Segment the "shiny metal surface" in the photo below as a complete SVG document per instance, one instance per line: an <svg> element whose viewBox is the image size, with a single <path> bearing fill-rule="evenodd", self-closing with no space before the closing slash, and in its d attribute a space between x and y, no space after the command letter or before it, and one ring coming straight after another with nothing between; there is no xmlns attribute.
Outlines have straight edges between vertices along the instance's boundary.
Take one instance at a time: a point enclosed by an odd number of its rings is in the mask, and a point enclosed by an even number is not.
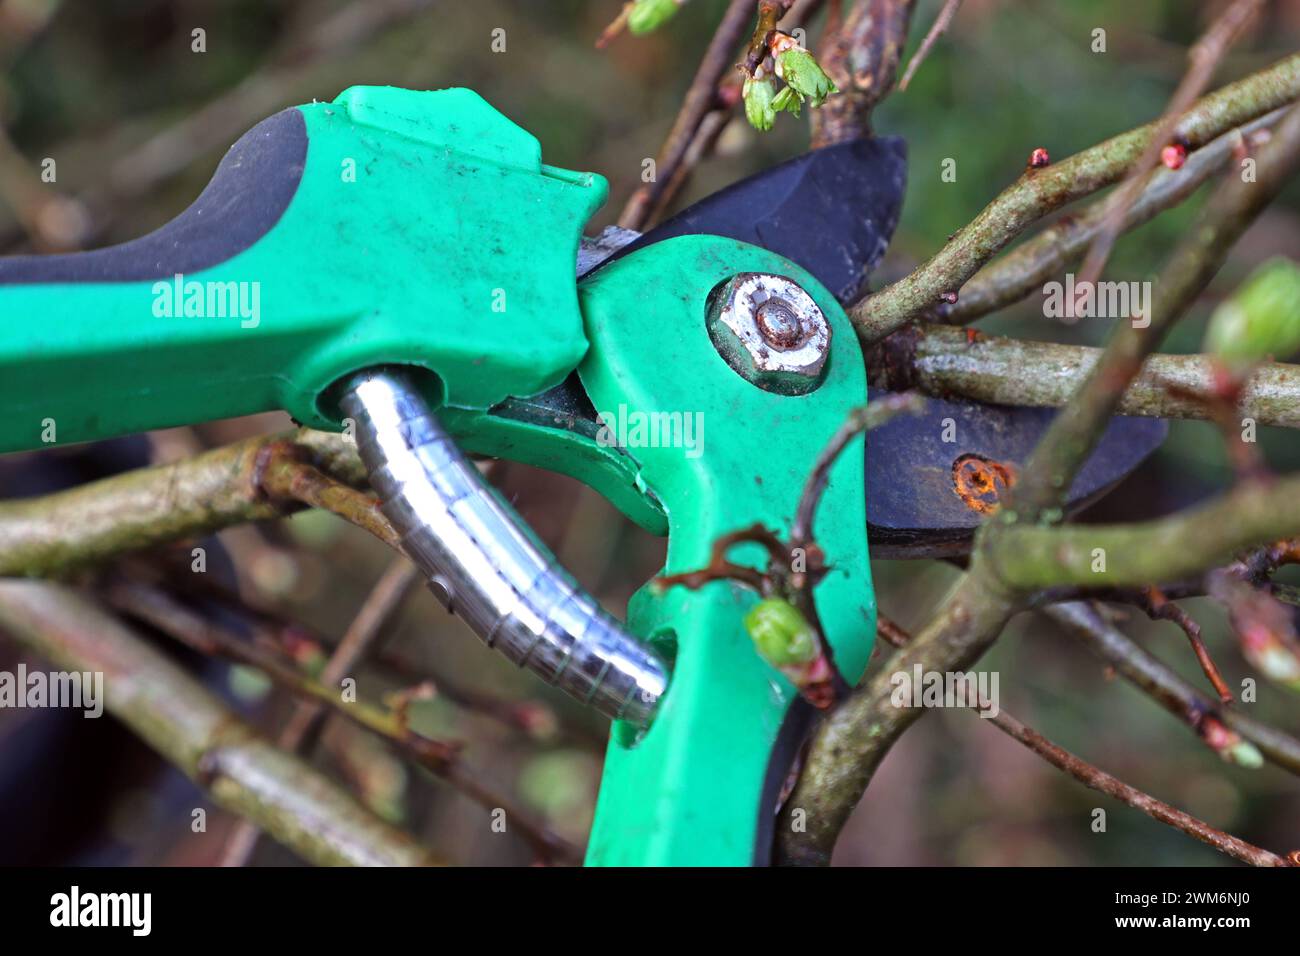
<svg viewBox="0 0 1300 956"><path fill-rule="evenodd" d="M667 665L589 597L454 445L404 372L396 369L376 369L359 374L349 383L341 404L344 414L354 420L358 450L386 516L402 536L407 555L422 569L434 594L492 647L582 702L611 717L647 726L668 683Z"/></svg>
<svg viewBox="0 0 1300 956"><path fill-rule="evenodd" d="M718 351L733 369L748 381L763 389L783 394L802 394L817 388L829 352L831 329L823 313L806 291L787 277L763 273L740 273L729 280L712 295L706 320L710 337Z"/></svg>

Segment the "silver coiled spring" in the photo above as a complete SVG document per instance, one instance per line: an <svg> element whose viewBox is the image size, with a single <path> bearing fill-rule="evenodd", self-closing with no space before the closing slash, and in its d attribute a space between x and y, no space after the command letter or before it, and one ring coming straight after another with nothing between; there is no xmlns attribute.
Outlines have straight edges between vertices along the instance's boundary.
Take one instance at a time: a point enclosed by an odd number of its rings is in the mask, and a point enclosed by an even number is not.
<svg viewBox="0 0 1300 956"><path fill-rule="evenodd" d="M647 727L667 686L668 670L663 660L609 616L573 579L455 446L404 371L384 368L360 373L348 383L341 404L344 415L354 420L357 448L387 517L402 538L405 551L427 577L430 589L449 610L456 612L487 644L578 700L609 716Z"/></svg>

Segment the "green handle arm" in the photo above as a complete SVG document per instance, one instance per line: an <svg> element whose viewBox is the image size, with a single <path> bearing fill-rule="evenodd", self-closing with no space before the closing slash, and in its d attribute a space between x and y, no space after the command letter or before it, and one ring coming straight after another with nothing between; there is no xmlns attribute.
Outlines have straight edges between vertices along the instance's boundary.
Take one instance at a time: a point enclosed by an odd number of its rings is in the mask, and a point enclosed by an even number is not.
<svg viewBox="0 0 1300 956"><path fill-rule="evenodd" d="M852 328L834 297L803 270L774 254L717 236L687 236L656 243L600 270L579 287L592 349L579 372L596 408L617 415L682 412L704 424L696 447L636 447L640 480L655 490L669 519L667 574L704 568L716 538L758 522L786 537L804 484L818 454L865 394L865 370ZM717 581L695 591L675 587L660 595L645 587L632 600L628 622L634 632L674 648L673 680L654 723L643 736L616 732L611 739L587 862L614 865L746 865L766 862L777 791L789 764L777 747L797 697L794 687L757 655L741 620L758 595L734 585ZM705 326L706 302L710 291L739 271L785 274L811 294L832 326L831 353L820 387L808 394L793 397L762 390L738 375L714 349ZM860 436L836 461L813 530L833 569L815 591L818 610L837 664L848 680L855 682L865 667L873 644L875 611L865 533L864 458ZM766 557L753 546L732 556L761 568Z"/></svg>
<svg viewBox="0 0 1300 956"><path fill-rule="evenodd" d="M443 404L481 413L511 395L531 395L562 380L587 350L572 275L582 225L607 194L604 179L543 166L537 141L466 89L426 94L359 86L333 101L287 110L257 126L232 148L206 191L181 217L151 235L119 247L74 255L0 259L0 451L43 447L52 431L60 444L273 409L285 409L303 424L337 428L337 412L321 403L329 385L360 369L384 362L410 364L437 372Z"/></svg>
<svg viewBox="0 0 1300 956"><path fill-rule="evenodd" d="M284 111L240 139L203 195L176 223L127 245L80 255L0 260L0 453L281 408L306 425L339 428L331 387L365 367L399 365L421 369L441 421L465 449L561 470L591 484L641 525L669 536L667 572L703 567L716 537L758 521L785 535L811 464L850 408L865 400L865 373L849 322L832 296L804 271L770 252L718 237L688 236L653 244L608 265L575 286L572 274L581 227L606 195L601 177L545 167L536 141L466 89L425 93L356 87L333 101ZM589 862L619 864L745 864L762 861L774 810L770 781L782 769L773 755L796 696L791 685L756 656L740 622L754 595L718 582L697 591L639 592L628 615L631 629L675 655L672 679L655 723L640 738L616 724L589 850ZM832 327L831 354L820 388L798 397L769 393L741 378L716 352L705 329L705 301L713 288L739 272L774 272L790 277L813 295ZM837 462L814 529L834 571L817 588L818 610L842 673L856 680L870 654L875 612L867 556L860 442ZM560 421L501 411L562 382L576 368L596 409L614 416L674 412L699 416L705 427L698 455L679 447L614 448Z"/></svg>

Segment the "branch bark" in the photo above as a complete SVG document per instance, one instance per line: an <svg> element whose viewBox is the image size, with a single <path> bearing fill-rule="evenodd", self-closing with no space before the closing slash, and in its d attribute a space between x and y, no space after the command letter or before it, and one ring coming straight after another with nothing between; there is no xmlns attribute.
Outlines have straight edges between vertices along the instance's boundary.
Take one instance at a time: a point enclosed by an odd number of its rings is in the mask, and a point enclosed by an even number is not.
<svg viewBox="0 0 1300 956"><path fill-rule="evenodd" d="M874 356L870 367L872 384L894 390L917 389L937 398L961 397L994 404L1059 408L1067 404L1085 379L1092 373L1103 351L1099 348L981 335L971 337L962 329L930 324L901 330L890 338L888 354ZM1204 420L1213 418L1209 405L1195 400L1190 394L1211 395L1214 383L1214 366L1207 356L1158 354L1149 357L1121 397L1115 411L1126 415ZM1255 368L1245 382L1237 407L1242 418L1252 418L1257 424L1300 428L1300 365L1265 363Z"/></svg>
<svg viewBox="0 0 1300 956"><path fill-rule="evenodd" d="M1300 741L1283 731L1249 717L1239 709L1221 707L1164 664L1135 643L1105 619L1090 602L1076 601L1049 606L1042 611L1140 690L1181 721L1190 725L1199 714L1211 714L1256 746L1266 759L1295 774L1300 774Z"/></svg>
<svg viewBox="0 0 1300 956"><path fill-rule="evenodd" d="M1137 160L1159 125L1150 123L1102 142L1050 167L1028 170L1005 190L970 223L957 232L943 249L911 274L863 300L849 312L862 340L870 344L917 318L939 303L942 293L956 292L983 264L1043 215L1119 181ZM1192 151L1235 128L1300 98L1300 53L1200 99L1179 121L1176 130Z"/></svg>
<svg viewBox="0 0 1300 956"><path fill-rule="evenodd" d="M994 641L1014 609L1013 601L976 555L970 570L954 586L931 621L918 634L914 640L893 654L877 672L864 680L844 704L828 716L818 730L809 749L800 778L785 805L776 830L775 860L782 865L828 865L838 835L890 747L925 712L920 708L894 706L891 675L921 666L922 672L967 670ZM803 829L794 827L795 811L803 811Z"/></svg>
<svg viewBox="0 0 1300 956"><path fill-rule="evenodd" d="M1053 743L1003 710L988 719L991 723L1059 769L1067 773L1090 788L1106 794L1240 861L1254 866L1283 867L1291 865L1286 859L1215 828L1201 820L1129 785Z"/></svg>
<svg viewBox="0 0 1300 956"><path fill-rule="evenodd" d="M1148 330L1120 326L1093 374L1047 432L999 514L978 532L969 567L915 641L895 653L880 671L865 681L819 728L776 832L778 861L821 865L829 861L835 840L886 752L922 711L893 706L890 674L915 667L942 672L968 669L996 639L1007 619L1024 604L1028 587L1009 586L1001 562L992 560L988 552L1001 547L997 557L1018 560L1000 540L1005 536L1039 534L1040 560L1049 555L1046 536L1061 530L1028 526L1063 492L1146 355L1158 342L1158 332L1167 327L1201 290L1245 225L1270 199L1300 153L1300 110L1291 110L1259 159L1260 180L1243 192L1230 183L1211 203L1187 242L1177 250L1159 280L1160 295ZM1216 93L1214 114L1241 103ZM794 810L805 810L805 826L799 832L792 824ZM1300 55L1290 61L1291 82L1300 79ZM1285 533L1275 527L1255 540L1272 540ZM1129 133L1128 149L1140 148L1141 138ZM1025 566L1020 572L1032 579L1034 570ZM1145 541L1139 549L1145 553L1155 550ZM1257 83L1266 72L1242 83ZM1294 499L1299 486L1288 489Z"/></svg>
<svg viewBox="0 0 1300 956"><path fill-rule="evenodd" d="M1180 580L1225 562L1237 551L1284 536L1300 534L1300 474L1267 483L1243 483L1207 504L1159 520L1120 525L1008 526L984 543L984 551L1005 586L1025 592L1040 588L1078 586L1089 587L1142 586Z"/></svg>
<svg viewBox="0 0 1300 956"><path fill-rule="evenodd" d="M1232 176L1217 190L1154 284L1153 298L1144 322L1120 320L1097 363L1071 400L1056 417L1030 457L1003 510L1003 522L1034 522L1047 513L1059 513L1075 474L1087 458L1127 388L1140 371L1143 362L1216 274L1233 244L1277 194L1300 162L1300 108L1292 107L1257 158L1257 179L1249 183Z"/></svg>
<svg viewBox="0 0 1300 956"><path fill-rule="evenodd" d="M33 651L68 670L104 673L105 707L226 808L250 819L306 860L323 865L430 865L435 859L409 835L381 821L333 783L300 760L274 747L189 675L117 620L71 589L43 582L0 580L0 625Z"/></svg>
<svg viewBox="0 0 1300 956"><path fill-rule="evenodd" d="M670 184L686 156L705 117L715 107L719 85L734 62L734 54L753 18L754 0L731 0L707 48L672 126L655 161L655 179L638 187L625 206L617 222L620 227L636 230L644 230L663 190Z"/></svg>
<svg viewBox="0 0 1300 956"><path fill-rule="evenodd" d="M828 98L821 108L812 111L812 148L819 148L869 135L871 113L893 88L910 26L916 0L859 0L852 8L840 28L823 42L820 57L823 66L841 92Z"/></svg>
<svg viewBox="0 0 1300 956"><path fill-rule="evenodd" d="M295 487L295 465L307 465L342 484L364 486L367 478L353 446L340 435L303 429L294 432L245 440L177 463L129 472L58 493L28 499L0 502L0 576L57 576L128 551L142 549L182 539L199 537L237 524L283 516L302 507L295 493L314 494L315 502L357 506L355 517L375 530L379 527L372 499L325 494L317 479Z"/></svg>
<svg viewBox="0 0 1300 956"><path fill-rule="evenodd" d="M1108 207L1082 267L1081 278L1090 284L1100 278L1112 247L1121 230L1130 207L1142 189L1145 177L1155 166L1164 147L1171 143L1179 116L1203 90L1226 51L1247 26L1254 21L1263 6L1263 0L1233 0L1188 52L1189 67L1176 89L1156 129L1124 182L1108 200Z"/></svg>
<svg viewBox="0 0 1300 956"><path fill-rule="evenodd" d="M1056 275L1081 258L1100 230L1109 208L1107 199L1096 200L1078 214L1067 213L1024 243L984 266L961 287L959 302L950 305L945 303L933 310L934 319L955 324L966 324L1030 296ZM1230 162L1236 151L1249 145L1262 131L1274 125L1286 111L1278 109L1244 126L1230 130L1189 155L1179 170L1158 169L1146 184L1146 188L1128 208L1120 226L1123 232L1134 229L1185 200Z"/></svg>

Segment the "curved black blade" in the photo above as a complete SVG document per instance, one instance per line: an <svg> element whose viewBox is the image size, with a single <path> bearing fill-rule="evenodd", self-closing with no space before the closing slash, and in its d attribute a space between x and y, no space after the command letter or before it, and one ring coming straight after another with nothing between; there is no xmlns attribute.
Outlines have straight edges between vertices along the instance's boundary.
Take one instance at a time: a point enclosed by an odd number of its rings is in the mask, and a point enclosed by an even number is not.
<svg viewBox="0 0 1300 956"><path fill-rule="evenodd" d="M883 255L897 225L906 184L906 145L899 136L855 140L814 150L720 190L677 214L609 257L609 262L647 244L681 235L712 234L744 241L778 253L809 271L842 302L855 301L864 289L867 274Z"/></svg>
<svg viewBox="0 0 1300 956"><path fill-rule="evenodd" d="M929 398L921 415L900 416L866 434L866 502L869 540L874 557L938 557L966 553L973 533L1037 443L1055 415L1056 409L1000 406ZM1068 508L1072 512L1094 501L1137 467L1165 438L1169 425L1162 419L1118 416L1112 419L1099 443L1071 486ZM869 398L883 393L869 389Z"/></svg>

